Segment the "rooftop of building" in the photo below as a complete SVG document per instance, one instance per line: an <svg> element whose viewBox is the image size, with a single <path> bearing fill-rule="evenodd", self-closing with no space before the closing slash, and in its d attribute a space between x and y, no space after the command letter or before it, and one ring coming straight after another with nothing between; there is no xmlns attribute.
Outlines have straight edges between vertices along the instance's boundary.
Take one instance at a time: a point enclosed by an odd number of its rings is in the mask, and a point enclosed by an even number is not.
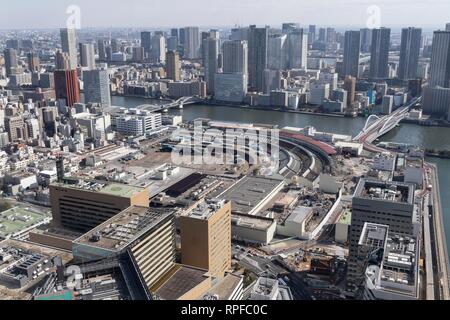
<svg viewBox="0 0 450 320"><path fill-rule="evenodd" d="M389 227L385 225L376 224L372 223L365 223L363 228L359 242L359 245L369 246L375 248L384 248L389 231Z"/></svg>
<svg viewBox="0 0 450 320"><path fill-rule="evenodd" d="M352 211L348 209L346 210L344 210L341 216L338 221L339 225L340 224L350 225L351 223L352 215Z"/></svg>
<svg viewBox="0 0 450 320"><path fill-rule="evenodd" d="M204 282L209 279L208 271L183 265L176 265L168 272L155 284L150 288L150 292L159 299L164 300L177 300Z"/></svg>
<svg viewBox="0 0 450 320"><path fill-rule="evenodd" d="M228 299L242 282L243 280L243 276L238 275L230 273L229 273L208 291L205 295L212 296L217 296L219 300L228 300Z"/></svg>
<svg viewBox="0 0 450 320"><path fill-rule="evenodd" d="M0 238L7 238L19 232L23 231L32 227L40 223L44 223L49 220L51 216L50 212L42 212L26 207L15 207L0 213Z"/></svg>
<svg viewBox="0 0 450 320"><path fill-rule="evenodd" d="M315 208L311 207L297 206L292 212L286 220L285 223L288 222L300 224L302 223L310 217L312 216L314 209Z"/></svg>
<svg viewBox="0 0 450 320"><path fill-rule="evenodd" d="M121 251L129 244L138 238L147 231L156 226L162 221L173 214L171 211L157 210L157 209L138 206L132 206L118 214L112 218L98 226L74 241L74 243L92 246L114 251Z"/></svg>
<svg viewBox="0 0 450 320"><path fill-rule="evenodd" d="M411 237L405 237L396 235L392 236L390 234L387 243L384 258L381 279L384 282L398 283L402 284L411 285L415 284L415 273L417 262L418 247L415 239Z"/></svg>
<svg viewBox="0 0 450 320"><path fill-rule="evenodd" d="M110 195L119 197L128 198L133 197L133 196L146 190L145 188L123 184L106 182L102 182L81 180L74 180L75 184L61 183L53 183L52 186L70 189L82 190L85 191Z"/></svg>
<svg viewBox="0 0 450 320"><path fill-rule="evenodd" d="M271 227L275 222L274 219L257 216L253 216L241 214L233 214L232 217L232 225L243 228L247 228L265 231Z"/></svg>
<svg viewBox="0 0 450 320"><path fill-rule="evenodd" d="M418 280L419 276L418 271L419 246L416 239L412 237L405 237L397 235L389 234L387 239L385 248L381 263L377 262L369 266L366 271L366 275L368 279L376 289L388 293L407 296L407 297L418 298L419 294L418 285Z"/></svg>
<svg viewBox="0 0 450 320"><path fill-rule="evenodd" d="M219 196L232 202L232 209L233 213L248 214L257 206L268 197L276 190L281 188L284 184L284 180L276 178L263 177L259 176L246 176L235 184L235 185Z"/></svg>
<svg viewBox="0 0 450 320"><path fill-rule="evenodd" d="M414 185L406 183L394 181L384 181L365 179L361 179L354 193L354 197L356 197L374 200L394 202L401 203L414 204Z"/></svg>
<svg viewBox="0 0 450 320"><path fill-rule="evenodd" d="M184 216L197 219L203 220L207 220L213 216L216 212L224 207L228 203L224 200L218 199L207 199L204 201L202 201L192 208L184 213Z"/></svg>

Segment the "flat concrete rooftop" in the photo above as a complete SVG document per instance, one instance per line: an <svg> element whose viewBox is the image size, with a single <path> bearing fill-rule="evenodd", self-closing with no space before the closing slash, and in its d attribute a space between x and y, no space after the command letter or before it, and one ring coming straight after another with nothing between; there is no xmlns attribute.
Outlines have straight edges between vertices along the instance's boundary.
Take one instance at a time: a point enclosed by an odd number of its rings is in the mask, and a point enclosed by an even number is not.
<svg viewBox="0 0 450 320"><path fill-rule="evenodd" d="M232 213L248 214L250 213L263 202L269 198L276 195L276 191L281 189L284 185L284 180L276 178L272 178L256 176L246 176L218 197L228 200L232 202Z"/></svg>
<svg viewBox="0 0 450 320"><path fill-rule="evenodd" d="M124 184L104 182L88 181L82 181L76 184L54 183L53 186L71 189L81 190L91 192L106 194L120 197L129 198L147 189L143 188Z"/></svg>
<svg viewBox="0 0 450 320"><path fill-rule="evenodd" d="M207 270L204 270L182 265L175 265L172 269L161 278L150 290L154 295L163 300L177 300L209 278L207 274Z"/></svg>
<svg viewBox="0 0 450 320"><path fill-rule="evenodd" d="M16 207L0 213L0 238L6 238L16 233L34 226L42 222L43 223L51 218L51 214L48 212L43 213L35 211L30 208Z"/></svg>
<svg viewBox="0 0 450 320"><path fill-rule="evenodd" d="M136 206L132 206L82 236L73 242L76 243L117 251L124 249L128 244L172 214L170 211L157 210L151 208Z"/></svg>

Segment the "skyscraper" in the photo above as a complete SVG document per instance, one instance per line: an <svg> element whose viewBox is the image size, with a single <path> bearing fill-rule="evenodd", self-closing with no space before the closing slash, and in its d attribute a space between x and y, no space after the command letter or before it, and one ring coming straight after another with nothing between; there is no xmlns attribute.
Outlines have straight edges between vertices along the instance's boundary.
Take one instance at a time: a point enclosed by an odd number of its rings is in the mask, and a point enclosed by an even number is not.
<svg viewBox="0 0 450 320"><path fill-rule="evenodd" d="M15 73L15 71L14 70L18 68L18 63L17 50L8 48L4 50L4 55L6 72L6 76L9 77L10 75Z"/></svg>
<svg viewBox="0 0 450 320"><path fill-rule="evenodd" d="M348 282L356 286L360 285L364 270L361 269L358 259L358 245L365 223L376 223L389 226L389 229L402 236L415 236L419 229L420 224L415 216L414 203L414 185L401 182L388 182L373 180L360 179L353 198L353 207L349 237ZM395 195L391 190L396 190Z"/></svg>
<svg viewBox="0 0 450 320"><path fill-rule="evenodd" d="M39 70L40 66L40 62L38 54L35 52L29 52L27 55L28 69L33 72L35 72Z"/></svg>
<svg viewBox="0 0 450 320"><path fill-rule="evenodd" d="M191 59L198 59L200 54L200 39L199 28L197 27L185 27L184 30L184 53L186 58Z"/></svg>
<svg viewBox="0 0 450 320"><path fill-rule="evenodd" d="M447 23L446 26L446 31L450 31L450 23Z"/></svg>
<svg viewBox="0 0 450 320"><path fill-rule="evenodd" d="M150 56L151 48L151 44L152 36L151 32L146 31L142 31L144 32L141 32L141 46L142 48L143 46L146 57L148 57Z"/></svg>
<svg viewBox="0 0 450 320"><path fill-rule="evenodd" d="M133 47L132 51L133 61L140 62L142 62L144 60L145 56L145 52L143 47Z"/></svg>
<svg viewBox="0 0 450 320"><path fill-rule="evenodd" d="M57 70L54 72L55 84L55 93L57 99L66 99L66 106L72 107L74 103L80 102L80 97L78 79L76 70Z"/></svg>
<svg viewBox="0 0 450 320"><path fill-rule="evenodd" d="M389 77L389 69L388 62L389 58L390 40L390 34L391 30L388 28L382 28L378 29L373 29L372 32L371 58L370 69L370 79L385 79Z"/></svg>
<svg viewBox="0 0 450 320"><path fill-rule="evenodd" d="M315 42L316 38L316 26L314 25L309 25L308 34L308 45L311 45Z"/></svg>
<svg viewBox="0 0 450 320"><path fill-rule="evenodd" d="M257 29L255 25L251 25L249 32L249 45L248 43L249 50L249 83L252 90L260 91L264 91L264 70L267 68L268 44L269 27L267 26L263 28L258 28Z"/></svg>
<svg viewBox="0 0 450 320"><path fill-rule="evenodd" d="M110 86L108 72L102 69L97 70L89 70L83 72L84 88L85 103L99 103L103 106L111 106L110 90Z"/></svg>
<svg viewBox="0 0 450 320"><path fill-rule="evenodd" d="M239 73L248 74L248 45L247 41L235 40L230 41L223 42L223 73Z"/></svg>
<svg viewBox="0 0 450 320"><path fill-rule="evenodd" d="M75 29L71 29L65 28L60 30L61 43L63 52L68 53L69 57L69 69L74 70L77 68L78 64L78 58L76 44L76 36Z"/></svg>
<svg viewBox="0 0 450 320"><path fill-rule="evenodd" d="M95 69L95 49L93 44L89 43L80 43L80 65L83 67L88 68L86 69L91 70Z"/></svg>
<svg viewBox="0 0 450 320"><path fill-rule="evenodd" d="M371 52L370 51L372 40L372 29L366 28L360 30L361 40L361 51L365 53Z"/></svg>
<svg viewBox="0 0 450 320"><path fill-rule="evenodd" d="M295 30L300 28L300 24L298 23L294 23L290 22L292 23L283 23L282 26L282 33L287 34Z"/></svg>
<svg viewBox="0 0 450 320"><path fill-rule="evenodd" d="M180 81L181 77L180 76L180 64L179 53L176 51L168 51L166 55L166 77L174 81Z"/></svg>
<svg viewBox="0 0 450 320"><path fill-rule="evenodd" d="M320 28L319 31L318 41L322 42L326 42L326 36L327 30L324 28Z"/></svg>
<svg viewBox="0 0 450 320"><path fill-rule="evenodd" d="M268 39L268 48L267 68L274 70L281 70L286 69L287 63L287 51L288 47L287 36L286 34L271 34Z"/></svg>
<svg viewBox="0 0 450 320"><path fill-rule="evenodd" d="M308 37L305 33L303 29L295 29L288 34L288 52L287 56L288 64L289 68L307 68L308 43Z"/></svg>
<svg viewBox="0 0 450 320"><path fill-rule="evenodd" d="M435 31L434 33L432 50L431 67L431 78L429 83L430 87L438 86L446 88L450 88L450 31Z"/></svg>
<svg viewBox="0 0 450 320"><path fill-rule="evenodd" d="M343 64L343 76L351 75L352 77L359 78L359 67L360 51L361 43L360 45L361 37L360 31L346 31L345 34L344 55Z"/></svg>
<svg viewBox="0 0 450 320"><path fill-rule="evenodd" d="M217 72L218 59L219 47L219 43L218 39L209 37L203 41L203 60L205 71L205 80L207 84L208 93L213 94L215 89L214 83L215 79L215 75Z"/></svg>
<svg viewBox="0 0 450 320"><path fill-rule="evenodd" d="M422 30L418 28L402 28L401 44L400 59L398 73L398 78L404 80L415 79L417 75L418 63L420 51Z"/></svg>
<svg viewBox="0 0 450 320"><path fill-rule="evenodd" d="M99 39L97 43L98 49L99 60L102 61L106 60L106 50L107 42L105 40Z"/></svg>
<svg viewBox="0 0 450 320"><path fill-rule="evenodd" d="M58 50L56 53L55 58L55 66L56 70L69 70L70 68L70 61L69 54Z"/></svg>
<svg viewBox="0 0 450 320"><path fill-rule="evenodd" d="M166 52L166 48L165 39L163 35L158 33L153 36L151 43L150 60L155 63L165 63Z"/></svg>

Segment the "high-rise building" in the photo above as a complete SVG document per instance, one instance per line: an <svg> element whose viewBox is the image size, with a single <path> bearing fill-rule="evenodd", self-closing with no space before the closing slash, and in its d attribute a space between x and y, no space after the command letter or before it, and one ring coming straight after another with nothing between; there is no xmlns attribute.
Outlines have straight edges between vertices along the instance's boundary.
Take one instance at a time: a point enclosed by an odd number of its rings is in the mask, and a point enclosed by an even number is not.
<svg viewBox="0 0 450 320"><path fill-rule="evenodd" d="M109 106L111 105L109 76L107 70L99 69L95 70L88 70L83 72L84 87L84 91L85 103L99 103L103 106Z"/></svg>
<svg viewBox="0 0 450 320"><path fill-rule="evenodd" d="M389 64L388 66L389 58L390 40L390 36L391 30L388 28L382 28L378 29L373 29L372 32L371 58L370 69L370 79L385 79L389 77Z"/></svg>
<svg viewBox="0 0 450 320"><path fill-rule="evenodd" d="M176 51L178 51L178 37L171 36L167 38L167 50Z"/></svg>
<svg viewBox="0 0 450 320"><path fill-rule="evenodd" d="M40 67L40 62L39 55L35 52L29 52L27 55L28 69L33 72L35 72L39 71Z"/></svg>
<svg viewBox="0 0 450 320"><path fill-rule="evenodd" d="M372 40L372 29L366 28L360 30L361 40L361 50L363 53L367 53L370 52Z"/></svg>
<svg viewBox="0 0 450 320"><path fill-rule="evenodd" d="M400 58L398 73L398 78L402 80L406 80L415 79L417 75L419 57L420 51L422 30L419 28L406 28L402 29Z"/></svg>
<svg viewBox="0 0 450 320"><path fill-rule="evenodd" d="M184 54L187 59L198 59L200 56L200 39L199 28L197 27L185 27L184 30Z"/></svg>
<svg viewBox="0 0 450 320"><path fill-rule="evenodd" d="M223 73L237 73L248 74L248 45L247 41L237 40L230 41L223 42Z"/></svg>
<svg viewBox="0 0 450 320"><path fill-rule="evenodd" d="M283 23L282 26L282 32L283 34L287 34L295 30L300 28L300 24L298 23L294 23L290 22L292 23Z"/></svg>
<svg viewBox="0 0 450 320"><path fill-rule="evenodd" d="M359 75L360 47L361 36L360 31L346 31L345 34L344 55L342 71L342 75L345 76L349 75L358 79Z"/></svg>
<svg viewBox="0 0 450 320"><path fill-rule="evenodd" d="M249 32L249 41L248 45L249 49L249 57L248 61L249 67L249 83L252 90L260 91L264 91L264 72L267 68L268 46L269 27L267 26L263 28L258 28L254 25L251 25Z"/></svg>
<svg viewBox="0 0 450 320"><path fill-rule="evenodd" d="M203 269L208 270L213 277L222 278L225 272L231 268L231 202L225 202L225 200L206 200L190 211L183 215L179 218L181 231L182 261L183 264Z"/></svg>
<svg viewBox="0 0 450 320"><path fill-rule="evenodd" d="M54 72L55 88L55 94L57 99L65 99L67 106L72 107L74 103L80 102L80 96L78 79L77 74L77 70L57 70Z"/></svg>
<svg viewBox="0 0 450 320"><path fill-rule="evenodd" d="M15 142L20 140L23 141L28 139L27 131L24 123L23 118L21 115L14 115L12 116L6 116L4 119L5 130L8 134L9 141L11 142Z"/></svg>
<svg viewBox="0 0 450 320"><path fill-rule="evenodd" d="M70 68L70 61L69 54L58 50L56 53L55 58L55 69L58 70L69 70Z"/></svg>
<svg viewBox="0 0 450 320"><path fill-rule="evenodd" d="M215 73L215 100L229 102L243 102L247 91L248 82L246 73L222 73Z"/></svg>
<svg viewBox="0 0 450 320"><path fill-rule="evenodd" d="M231 34L229 39L232 41L247 41L248 43L249 37L249 28L245 27L246 28L234 28L231 30Z"/></svg>
<svg viewBox="0 0 450 320"><path fill-rule="evenodd" d="M353 202L352 218L349 235L348 282L356 286L360 286L364 271L358 261L358 246L365 223L375 223L389 226L389 230L401 236L416 236L420 229L421 217L417 213L414 207L414 193L415 189L414 185L401 182L391 182L361 179L355 191Z"/></svg>
<svg viewBox="0 0 450 320"><path fill-rule="evenodd" d="M327 28L326 33L326 42L329 43L335 43L337 39L337 35L335 29L333 28Z"/></svg>
<svg viewBox="0 0 450 320"><path fill-rule="evenodd" d="M205 70L205 80L207 84L208 93L214 94L215 86L214 84L215 80L215 75L217 72L218 61L219 45L219 39L209 37L204 40L202 45L203 51L202 57Z"/></svg>
<svg viewBox="0 0 450 320"><path fill-rule="evenodd" d="M132 51L133 61L137 62L141 62L145 60L145 52L143 47L133 47Z"/></svg>
<svg viewBox="0 0 450 320"><path fill-rule="evenodd" d="M433 87L425 87L423 91L423 113L431 115L438 117L442 117L446 115L450 116L450 88L446 88L437 86Z"/></svg>
<svg viewBox="0 0 450 320"><path fill-rule="evenodd" d="M95 51L94 44L88 43L80 43L80 65L83 67L88 68L86 69L91 70L95 69Z"/></svg>
<svg viewBox="0 0 450 320"><path fill-rule="evenodd" d="M8 77L16 72L15 70L17 70L18 66L18 62L17 51L14 49L8 48L4 50L4 55L6 72L6 76Z"/></svg>
<svg viewBox="0 0 450 320"><path fill-rule="evenodd" d="M178 39L179 35L179 30L176 28L172 28L170 32L170 35L173 37L177 37Z"/></svg>
<svg viewBox="0 0 450 320"><path fill-rule="evenodd" d="M308 32L308 45L312 45L316 40L316 26L314 25L309 25Z"/></svg>
<svg viewBox="0 0 450 320"><path fill-rule="evenodd" d="M286 34L271 34L268 39L267 68L274 70L282 70L286 69L287 65L287 51L288 47L287 36Z"/></svg>
<svg viewBox="0 0 450 320"><path fill-rule="evenodd" d="M98 49L99 60L101 61L105 61L106 59L106 52L107 42L105 40L99 39L97 43Z"/></svg>
<svg viewBox="0 0 450 320"><path fill-rule="evenodd" d="M150 56L152 41L152 36L151 32L147 31L143 31L142 33L141 31L141 47L143 47L145 52L145 54L148 58Z"/></svg>
<svg viewBox="0 0 450 320"><path fill-rule="evenodd" d="M449 31L450 31L450 23L447 23L446 25L446 29L444 30Z"/></svg>
<svg viewBox="0 0 450 320"><path fill-rule="evenodd" d="M288 35L288 47L287 52L288 67L292 69L302 69L307 67L308 43L308 37L305 33L303 29L296 29L291 31Z"/></svg>
<svg viewBox="0 0 450 320"><path fill-rule="evenodd" d="M113 53L116 53L121 51L121 45L120 45L118 40L116 39L112 39L111 42L111 48Z"/></svg>
<svg viewBox="0 0 450 320"><path fill-rule="evenodd" d="M430 65L431 78L429 82L430 87L438 86L446 88L450 88L450 31L435 31L434 33L432 49L431 66Z"/></svg>
<svg viewBox="0 0 450 320"><path fill-rule="evenodd" d="M151 45L150 58L150 60L155 63L160 63L164 64L165 63L166 53L166 45L164 36L158 33L154 33L156 34L152 37Z"/></svg>
<svg viewBox="0 0 450 320"><path fill-rule="evenodd" d="M323 28L320 28L319 31L318 41L321 42L326 42L326 39L327 29Z"/></svg>
<svg viewBox="0 0 450 320"><path fill-rule="evenodd" d="M351 106L355 100L356 90L356 78L355 78L351 76L346 76L344 82L343 89L347 91L347 106Z"/></svg>
<svg viewBox="0 0 450 320"><path fill-rule="evenodd" d="M176 51L168 51L166 55L166 77L174 81L180 81L181 79L181 73L180 62L179 53Z"/></svg>
<svg viewBox="0 0 450 320"><path fill-rule="evenodd" d="M60 30L61 43L62 47L62 52L68 53L69 57L69 68L70 70L74 70L77 68L78 64L78 57L76 45L76 34L75 29L67 28L65 28Z"/></svg>
<svg viewBox="0 0 450 320"><path fill-rule="evenodd" d="M86 232L106 221L122 211L134 205L148 207L149 203L148 190L149 189L120 184L80 180L71 184L57 183L50 185L50 200L52 208L53 220L54 225L58 227L62 227L81 232Z"/></svg>

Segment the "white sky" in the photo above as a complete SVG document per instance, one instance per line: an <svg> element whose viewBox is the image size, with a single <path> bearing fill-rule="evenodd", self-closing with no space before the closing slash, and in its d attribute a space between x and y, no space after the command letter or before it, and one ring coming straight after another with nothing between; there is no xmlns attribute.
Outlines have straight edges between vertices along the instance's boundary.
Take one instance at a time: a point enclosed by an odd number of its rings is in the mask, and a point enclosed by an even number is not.
<svg viewBox="0 0 450 320"><path fill-rule="evenodd" d="M194 25L203 26L227 26L256 24L261 25L266 24L277 26L284 22L298 22L303 25L312 24L331 26L365 26L369 16L366 12L371 5L379 6L381 23L385 26L414 26L444 28L445 23L450 22L450 0L0 0L0 29L49 28L63 27L68 17L66 10L71 5L78 5L81 10L81 27L165 27Z"/></svg>

